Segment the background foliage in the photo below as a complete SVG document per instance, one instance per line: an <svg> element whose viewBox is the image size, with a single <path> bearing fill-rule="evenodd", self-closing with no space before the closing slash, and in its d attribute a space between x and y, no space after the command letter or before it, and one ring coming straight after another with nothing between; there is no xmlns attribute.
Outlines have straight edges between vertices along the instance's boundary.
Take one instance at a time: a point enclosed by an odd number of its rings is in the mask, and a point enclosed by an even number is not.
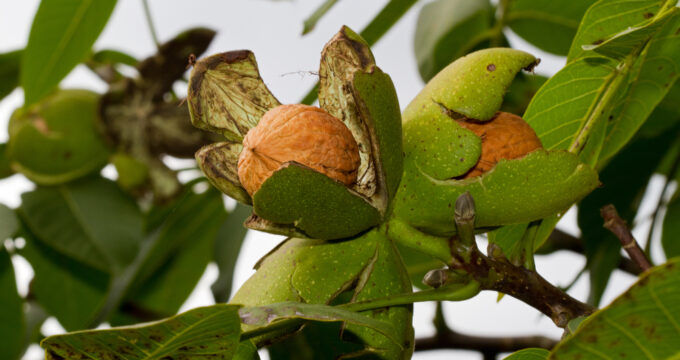
<svg viewBox="0 0 680 360"><path fill-rule="evenodd" d="M9 121L9 141L0 145L0 177L24 176L35 183L36 188L21 195L21 205L14 209L0 205L0 303L0 358L18 359L28 346L43 339L39 326L53 315L67 331L93 328L105 321L116 327L175 316L211 261L221 270L212 290L216 303L228 301L235 262L246 232L240 225L251 211L241 204L228 212L218 191L204 187L205 178L183 179L163 161L167 155L191 159L196 148L215 139L188 126L188 114L172 84L183 81L187 55L203 53L215 34L209 29L191 29L157 46L157 54L137 59L121 49L98 49L94 44L116 6L116 1L42 0L25 48L0 54L0 98L20 87L25 101ZM559 215L536 223L505 226L489 234L489 241L498 244L512 262L531 268L534 261L521 256L525 231L533 228L539 235L530 247L543 254L565 249L585 256L590 289L588 303L599 306L613 270L618 267L639 276L640 270L622 255L619 240L602 227L599 208L612 202L632 227L640 216L640 206L652 176L663 175L663 189L653 214L645 251L657 245L668 259L680 255L680 192L676 191L680 158L680 90L675 80L680 72L680 21L672 0L527 1L434 0L420 7L414 39L414 57L424 82L455 59L477 49L508 45L506 34L511 31L537 48L566 58L566 66L551 78L523 73L512 83L502 109L520 114L533 126L546 148L572 150L600 172L601 186L578 204L578 222L582 235L578 238L553 230ZM251 352L248 340L258 333L241 332L238 319L251 318L253 326L266 326L274 319L289 321L343 321L390 336L389 323L374 321L343 308L284 304L272 310L277 316L262 320L260 308L225 305L196 309L136 330L121 330L50 338L42 344L52 354L75 359L65 348L83 349L95 341L103 352L120 347L120 333L130 339L153 339L153 343L129 358L154 358L146 354L182 354L206 348L224 358ZM680 334L676 259L641 276L629 291L572 329L551 353L532 348L512 355L512 359L572 358L574 352L671 358L680 352L672 340ZM391 0L360 32L369 44L375 44L417 1ZM78 102L57 86L78 64L84 64L107 84L103 94L83 93ZM18 294L11 256L23 256L36 273L25 297ZM422 273L442 263L402 249L414 286L421 286ZM326 1L304 24L309 33L336 1ZM291 344L272 349L271 358L287 358ZM100 169L113 163L118 175L114 180L101 176ZM309 328L330 332L337 323L313 323ZM643 314L631 309L640 302L650 305ZM313 102L317 94L313 89L302 102ZM214 332L221 342L201 340ZM660 234L661 244L652 244L653 234ZM476 350L494 356L508 348L495 351Z"/></svg>

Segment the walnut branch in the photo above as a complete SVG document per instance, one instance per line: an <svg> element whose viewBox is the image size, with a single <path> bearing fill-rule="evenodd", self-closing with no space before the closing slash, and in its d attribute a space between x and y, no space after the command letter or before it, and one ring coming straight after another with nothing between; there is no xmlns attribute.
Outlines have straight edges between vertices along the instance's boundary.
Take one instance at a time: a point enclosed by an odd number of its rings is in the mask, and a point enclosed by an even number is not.
<svg viewBox="0 0 680 360"><path fill-rule="evenodd" d="M504 257L500 258L489 257L481 253L474 242L474 235L466 229L474 226L474 219L470 220L470 214L474 214L474 201L469 193L465 193L456 200L455 218L458 235L451 239L452 262L449 264L451 268L465 271L475 280L479 282L482 289L498 291L512 296L530 305L550 317L557 326L564 328L571 319L591 314L596 309L573 298L560 289L552 285L537 273L522 267L515 266ZM460 236L468 238L460 240Z"/></svg>
<svg viewBox="0 0 680 360"><path fill-rule="evenodd" d="M633 261L644 271L649 270L652 266L642 250L633 236L625 221L621 218L613 205L609 204L604 206L601 210L601 215L604 220L604 227L611 231L620 241L624 249Z"/></svg>

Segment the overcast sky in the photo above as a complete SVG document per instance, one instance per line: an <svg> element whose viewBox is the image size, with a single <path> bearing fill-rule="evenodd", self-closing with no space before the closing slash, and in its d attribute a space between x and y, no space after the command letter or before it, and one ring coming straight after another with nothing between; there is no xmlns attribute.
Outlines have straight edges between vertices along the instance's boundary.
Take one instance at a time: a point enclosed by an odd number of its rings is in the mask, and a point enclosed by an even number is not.
<svg viewBox="0 0 680 360"><path fill-rule="evenodd" d="M159 39L164 42L188 27L203 26L219 31L207 54L239 49L249 49L255 52L262 77L281 103L297 103L317 79L311 73L318 70L320 52L324 44L345 24L359 32L387 1L340 0L311 34L300 37L303 21L323 0L297 1L237 0L225 1L149 0ZM495 293L486 292L471 301L446 304L445 309L449 324L458 331L479 335L525 335L540 334L559 338L561 332L551 321L523 303L507 296L498 304ZM419 7L426 2L420 1L373 49L377 63L394 80L402 109L423 86L417 71L412 43ZM95 49L120 49L140 59L154 53L154 45L146 24L140 0L119 0L111 19L95 45ZM0 15L0 53L24 47L28 38L32 18L39 4L37 0L7 1ZM565 252L538 258L536 262L538 271L555 285L567 285L583 265L585 258ZM250 231L235 273L236 285L243 283L252 273L251 268L256 261L282 239L276 236ZM0 181L0 202L12 207L19 206L21 193L32 188L32 184L19 175ZM107 87L81 65L61 83L66 88L86 88L101 92ZM550 75L564 65L564 60L538 51L511 34L508 34L513 46L533 53L543 60L535 72ZM194 293L184 306L183 310L212 303L209 285L217 276L217 268L211 265ZM23 103L23 93L17 90L0 103L0 143L7 140L7 121L12 111ZM431 335L435 329L430 325L434 308L429 304L418 304L415 308L415 324L417 336ZM414 359L467 359L482 359L478 353L462 351L438 351L417 354ZM603 303L607 303L634 281L633 277L616 271L612 285L605 294ZM22 258L14 257L20 290L25 292L33 272ZM584 276L569 293L583 301L587 295L587 283ZM570 211L559 226L576 235L575 211ZM61 330L58 322L52 318L42 329L50 335ZM25 359L41 359L41 350L33 347ZM649 214L654 210L649 207L657 200L652 199L642 214ZM108 167L106 174L114 177L116 172ZM638 234L647 234L643 226Z"/></svg>

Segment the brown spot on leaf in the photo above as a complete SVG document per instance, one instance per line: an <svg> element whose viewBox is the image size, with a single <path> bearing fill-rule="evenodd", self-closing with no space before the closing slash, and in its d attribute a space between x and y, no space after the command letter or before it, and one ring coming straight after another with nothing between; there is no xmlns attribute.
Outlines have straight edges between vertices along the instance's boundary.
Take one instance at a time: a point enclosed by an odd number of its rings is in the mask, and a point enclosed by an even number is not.
<svg viewBox="0 0 680 360"><path fill-rule="evenodd" d="M593 40L592 45L598 45L604 42L604 39L599 39L594 41Z"/></svg>
<svg viewBox="0 0 680 360"><path fill-rule="evenodd" d="M649 19L653 17L655 15L651 12L647 12L643 14L643 16L645 19Z"/></svg>

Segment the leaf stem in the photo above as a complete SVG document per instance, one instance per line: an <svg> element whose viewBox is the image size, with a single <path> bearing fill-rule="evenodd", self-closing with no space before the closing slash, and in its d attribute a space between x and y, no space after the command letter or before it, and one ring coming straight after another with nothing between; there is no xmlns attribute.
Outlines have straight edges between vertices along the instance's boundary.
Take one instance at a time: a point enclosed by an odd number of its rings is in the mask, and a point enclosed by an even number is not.
<svg viewBox="0 0 680 360"><path fill-rule="evenodd" d="M149 5L148 4L148 0L142 0L143 7L145 16L149 30L156 48L160 48L160 44L154 24L152 18Z"/></svg>

